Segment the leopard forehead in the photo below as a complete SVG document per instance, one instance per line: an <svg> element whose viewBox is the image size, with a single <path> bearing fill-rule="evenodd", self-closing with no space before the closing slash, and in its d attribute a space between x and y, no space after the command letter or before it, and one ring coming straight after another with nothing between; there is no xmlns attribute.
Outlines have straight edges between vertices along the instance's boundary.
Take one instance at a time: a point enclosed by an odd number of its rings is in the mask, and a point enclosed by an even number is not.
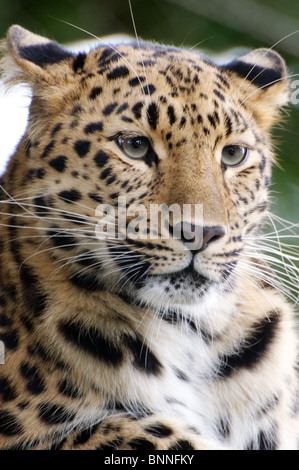
<svg viewBox="0 0 299 470"><path fill-rule="evenodd" d="M168 105L167 114L171 125L176 121L175 107L179 107L184 111L195 112L201 110L207 113L228 101L231 106L239 107L247 92L246 87L235 88L232 94L229 78L216 64L198 54L167 47L166 46L147 45L123 45L115 47L100 48L88 54L82 53L73 59L72 67L76 78L85 89L90 100L95 100L99 97L99 102L109 101L106 108L102 108L103 115L107 116L114 112L125 115L122 120L127 123L139 118L144 104L154 102L160 107ZM148 110L149 114L155 115L155 105ZM130 105L133 116L125 116ZM152 129L156 128L156 122L149 122ZM196 116L200 122L200 117Z"/></svg>

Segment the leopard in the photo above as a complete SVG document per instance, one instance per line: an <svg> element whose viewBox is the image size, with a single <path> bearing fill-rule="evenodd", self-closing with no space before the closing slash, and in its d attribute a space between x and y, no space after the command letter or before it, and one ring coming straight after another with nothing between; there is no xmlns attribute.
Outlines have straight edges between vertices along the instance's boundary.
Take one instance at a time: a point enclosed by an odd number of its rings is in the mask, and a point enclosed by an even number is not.
<svg viewBox="0 0 299 470"><path fill-rule="evenodd" d="M21 84L29 90L31 101L27 127L1 179L0 232L0 338L5 350L5 363L0 365L0 448L4 450L100 450L105 451L292 450L298 447L297 364L296 308L273 281L270 263L258 256L258 244L269 212L272 165L276 162L272 133L275 125L280 123L289 100L289 79L284 59L272 48L254 49L221 64L196 51L140 40L98 45L87 52L74 52L54 41L13 24L1 46L1 78L8 88Z"/></svg>

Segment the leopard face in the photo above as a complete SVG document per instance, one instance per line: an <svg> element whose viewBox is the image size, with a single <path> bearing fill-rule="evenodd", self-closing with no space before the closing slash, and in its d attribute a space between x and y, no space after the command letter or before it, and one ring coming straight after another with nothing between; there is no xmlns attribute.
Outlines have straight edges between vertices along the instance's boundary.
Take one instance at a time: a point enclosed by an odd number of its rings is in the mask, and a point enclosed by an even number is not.
<svg viewBox="0 0 299 470"><path fill-rule="evenodd" d="M42 42L36 35L29 45L20 29L15 29L14 53L22 70L22 80L31 82L33 96L26 148L26 174L21 177L24 192L28 191L35 216L32 224L46 237L42 249L36 249L50 257L60 274L79 287L93 291L104 287L136 301L162 310L165 306L194 305L207 301L233 289L249 239L260 231L267 208L272 158L268 131L278 115L278 109L287 99L286 71L282 59L274 52L263 50L254 51L224 66L219 66L195 53L147 43L100 47L87 54L72 55L53 42ZM176 207L181 211L178 218L170 212L166 223L165 212L152 224L153 214L162 207ZM202 210L199 218L196 207Z"/></svg>

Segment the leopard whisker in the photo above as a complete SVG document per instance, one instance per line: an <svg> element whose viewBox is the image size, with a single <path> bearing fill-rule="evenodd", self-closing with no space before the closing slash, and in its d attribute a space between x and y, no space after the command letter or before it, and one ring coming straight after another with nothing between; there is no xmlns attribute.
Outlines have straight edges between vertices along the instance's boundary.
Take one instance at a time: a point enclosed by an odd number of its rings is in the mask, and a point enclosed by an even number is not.
<svg viewBox="0 0 299 470"><path fill-rule="evenodd" d="M31 219L32 219L32 215L22 214L14 214L6 212L1 212L1 214L18 218ZM45 216L41 218L46 222L52 221L59 222L66 222L66 219L59 217L51 217ZM96 224L88 222L83 222L82 220L82 225L86 225L89 226L94 227L97 225ZM83 231L85 230L83 229L76 228L70 229L72 228L68 228L64 230ZM111 223L107 222L107 225L114 225ZM69 219L70 223L71 222L73 221ZM34 226L33 226L29 228L34 228ZM65 228L61 228L62 231ZM73 220L75 222L76 222L74 218Z"/></svg>
<svg viewBox="0 0 299 470"><path fill-rule="evenodd" d="M131 1L132 0L128 0L129 8L134 31L137 43L141 57L142 64L143 68L143 72L145 76L146 82L147 91L147 95L150 96L150 91L148 79L147 75L143 58L142 49L141 51L140 41L137 32L136 23L134 17ZM145 95L146 95L145 91L144 94Z"/></svg>
<svg viewBox="0 0 299 470"><path fill-rule="evenodd" d="M287 243L281 242L283 241L278 242L276 237L268 237L262 236L264 237L243 237L243 239L246 243L247 240L250 245L253 241L257 243L253 246L259 246L263 247L263 246L271 248L277 246L277 245L282 247L283 251L283 252L288 251L296 253L299 249L298 245ZM291 238L298 238L298 236L294 236ZM289 236L285 236L284 238L289 238Z"/></svg>
<svg viewBox="0 0 299 470"><path fill-rule="evenodd" d="M54 264L63 263L62 265L57 268L54 272L54 274L60 270L61 269L69 265L77 263L79 261L91 259L95 257L95 253L97 256L101 256L108 255L109 253L106 247L103 247L102 251L104 252L100 254L100 249L90 251L90 256L89 256L85 253L83 258L80 254L68 257L62 258L55 261ZM86 243L84 243L73 245L76 246L81 246L85 248L87 246ZM103 267L106 261L108 265L109 264L106 259L104 263L102 260L98 260L100 261Z"/></svg>
<svg viewBox="0 0 299 470"><path fill-rule="evenodd" d="M291 244L282 242L277 240L273 238L268 239L266 238L256 241L253 239L244 238L246 245L249 249L261 251L266 251L271 252L274 254L278 254L283 257L291 257L298 258L299 250L298 246ZM296 238L298 237L293 237Z"/></svg>
<svg viewBox="0 0 299 470"><path fill-rule="evenodd" d="M23 260L20 266L19 267L19 272L20 272L24 264L28 262L29 260L38 255L40 255L48 252L53 251L57 249L57 247L53 246L52 247L44 249L45 250L38 250ZM60 244L59 249L74 247L78 246L76 245L78 244L70 243L69 244L61 245ZM46 240L41 244L43 245L47 240Z"/></svg>
<svg viewBox="0 0 299 470"><path fill-rule="evenodd" d="M25 200L31 200L31 199L36 196L31 194L38 192L39 194L41 191L45 191L49 188L45 187L44 188L40 188L32 189L29 190L18 194L14 196L14 201ZM3 204L13 202L12 200L11 202L11 198L7 199L1 199L0 201L0 205L1 203ZM20 197L28 194L32 195L27 197L25 198ZM1 186L0 184L0 189L4 189Z"/></svg>
<svg viewBox="0 0 299 470"><path fill-rule="evenodd" d="M243 280L263 295L267 301L271 304L274 311L276 311L276 307L273 303L270 296L268 294L265 290L261 288L259 284L253 280L252 275L253 274L254 274L254 279L259 279L263 281L264 281L264 279L260 279L257 275L258 273L252 273L250 269L246 269L249 268L248 264L242 265L238 263L239 267L240 268L236 274L238 278ZM253 299L254 301L255 299L255 295L252 291L251 295ZM267 317L267 309L265 309L264 313ZM276 287L269 283L273 288L277 288ZM241 273L240 271L241 268Z"/></svg>
<svg viewBox="0 0 299 470"><path fill-rule="evenodd" d="M56 260L56 264L62 261L70 260L65 265L81 261L95 258L95 256L100 256L109 255L109 249L106 248L108 247L104 247L84 253L83 257L82 254L78 254L68 257L63 258L58 260ZM75 246L83 246L85 247L91 245L89 244L87 245L84 243L80 244L73 245ZM111 262L111 260L105 260L103 264L103 265L112 263ZM117 252L113 253L119 255L123 255L122 251ZM112 258L112 261L120 257L118 255L117 258ZM120 249L123 245L119 245ZM129 246L134 246L132 245L126 245Z"/></svg>
<svg viewBox="0 0 299 470"><path fill-rule="evenodd" d="M297 304L298 300L292 292L290 292L290 288L294 289L298 288L298 284L297 286L291 283L286 280L282 280L281 277L276 278L274 274L271 278L271 270L268 268L267 270L263 270L259 265L255 266L251 260L247 264L245 260L239 262L240 267L244 270L246 270L249 274L253 274L257 278L265 282L270 285L275 289L281 292Z"/></svg>
<svg viewBox="0 0 299 470"><path fill-rule="evenodd" d="M138 265L143 265L141 264L147 263L152 260L156 258L153 257L149 257L151 258L147 258L147 260L142 260L134 264L134 266L136 267L136 271L138 269ZM151 265L147 268L147 270L139 277L141 278L145 278L148 273L152 268L153 270L154 265L155 264ZM127 278L127 280L124 285L124 287L129 280L130 282L130 278ZM134 272L135 270L130 269L130 273ZM120 281L122 279L121 277Z"/></svg>
<svg viewBox="0 0 299 470"><path fill-rule="evenodd" d="M38 216L38 214L33 213L29 211L27 211L25 207L31 207L40 209L44 209L48 211L53 213L58 212L59 214L63 213L82 217L86 219L91 219L96 221L100 220L96 217L95 217L84 214L83 215L79 213L70 211L63 209L57 209L52 207L50 208L47 206L32 203L30 204L26 203L21 206L24 210L25 212L29 212L33 218L41 218L43 219L45 217ZM6 204L15 204L20 205L15 201L6 201ZM90 210L90 208L86 206L81 206L83 207L89 210ZM10 214L13 215L17 215L15 214Z"/></svg>
<svg viewBox="0 0 299 470"><path fill-rule="evenodd" d="M283 229L291 230L292 233L297 235L296 232L293 231L293 228L299 228L299 223L294 223L280 217L275 214L271 213L268 212L268 218L270 215L271 221L272 226L273 224L273 220L280 224L285 228ZM277 231L277 229L275 229L275 234Z"/></svg>
<svg viewBox="0 0 299 470"><path fill-rule="evenodd" d="M273 234L259 235L261 236L255 238L262 240L268 240L273 242L273 241L277 240L277 236L275 234L274 236L274 231ZM294 235L295 234L291 235L279 235L279 239L284 238L286 239L291 238L289 239L296 238L297 240L298 236L299 235ZM281 229L281 231L285 231L287 229ZM246 238L249 239L251 238Z"/></svg>
<svg viewBox="0 0 299 470"><path fill-rule="evenodd" d="M299 257L298 252L292 250L282 249L281 245L275 246L270 246L264 243L255 245L251 243L247 248L247 254L252 257L258 258L269 263L278 267L283 267L285 271L289 276L296 275L295 273L299 271L299 268L295 265L294 261L297 262L299 261ZM246 250L243 251L246 253Z"/></svg>
<svg viewBox="0 0 299 470"><path fill-rule="evenodd" d="M276 263L277 259L267 256L262 255L264 254L256 254L255 257L258 260L269 262L271 265L270 267L267 263L266 267L261 267L259 263L254 263L256 262L252 261L253 264L255 264L262 270L269 273L269 270L274 273L282 274L284 272L290 276L291 275L297 277L296 270L299 274L299 268L298 268L294 265L288 266L287 267L285 263L280 262ZM249 259L251 259L252 255L252 253L246 253L246 251L244 251L245 256L247 254ZM294 285L295 288L294 281L290 280L286 280L286 283L287 282ZM297 286L298 288L298 283Z"/></svg>
<svg viewBox="0 0 299 470"><path fill-rule="evenodd" d="M43 245L43 244L50 240L54 237L56 238L57 236L63 238L63 237L68 238L68 234L57 234L57 232L50 236L49 233L45 238L45 239L39 246L35 252L24 260L21 264L19 268L19 272L21 270L23 265L35 256L51 251L53 251L59 248L59 249L75 247L73 248L80 246L80 244L76 243L67 243L64 245L59 245L59 247L55 246L50 247L43 250L38 249ZM96 242L88 242L88 245L93 244L98 246L98 242L94 241ZM112 241L112 239L108 241L112 243L115 241L120 241L116 239ZM85 239L87 238L83 236L79 236L79 238L81 238ZM82 246L87 246L86 242L82 244L81 245Z"/></svg>
<svg viewBox="0 0 299 470"><path fill-rule="evenodd" d="M259 254L264 252L269 253L274 255L278 255L283 259L289 260L290 262L295 261L299 261L298 250L297 252L292 250L284 249L283 251L280 249L275 248L277 247L270 246L266 244L261 244L254 246L255 245L248 246L248 248L254 250L250 252L254 257L256 253L256 250ZM271 257L271 259L275 260L278 258Z"/></svg>
<svg viewBox="0 0 299 470"><path fill-rule="evenodd" d="M99 218L95 216L95 217L87 215L83 215L79 213L71 211L64 209L58 209L51 207L35 204L34 203L30 204L25 203L21 206L24 210L28 212L35 218L39 218L43 219L45 217L41 217L36 214L32 213L31 212L26 210L26 206L35 208L44 209L55 212L68 214L85 218L93 220L97 222L99 221ZM72 201L69 199L62 197L60 198L65 201L70 203L70 202L90 211L91 209L90 207L76 201ZM17 205L21 205L14 200L15 201L9 201L6 203L16 203Z"/></svg>
<svg viewBox="0 0 299 470"><path fill-rule="evenodd" d="M32 226L24 225L8 224L0 223L0 226L13 228L24 229L32 230L37 231L43 231L43 233L46 229L48 232L54 231L52 232L57 232L57 228L47 227L48 228ZM83 233L88 233L88 230L78 229L79 228L70 229L72 228L63 229L59 228L60 231L64 231L67 233L71 233L73 232L78 233L82 232ZM94 234L94 231L89 230L90 234ZM93 238L97 238L96 235L93 235ZM105 235L104 231L102 235Z"/></svg>
<svg viewBox="0 0 299 470"><path fill-rule="evenodd" d="M29 213L33 216L34 214L27 209L21 204L14 199L14 197L9 194L1 184L0 185L0 189L7 195L9 199L8 203L12 202L23 209L25 211Z"/></svg>

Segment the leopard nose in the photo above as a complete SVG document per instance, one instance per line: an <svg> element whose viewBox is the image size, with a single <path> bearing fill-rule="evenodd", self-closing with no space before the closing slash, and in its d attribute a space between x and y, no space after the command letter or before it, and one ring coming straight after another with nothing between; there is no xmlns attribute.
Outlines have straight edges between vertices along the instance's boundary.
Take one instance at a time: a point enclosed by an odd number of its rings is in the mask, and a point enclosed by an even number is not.
<svg viewBox="0 0 299 470"><path fill-rule="evenodd" d="M180 238L186 247L194 254L204 251L211 243L218 240L224 236L226 232L225 228L221 226L203 226L187 222L180 222L173 227L173 234L176 238Z"/></svg>

